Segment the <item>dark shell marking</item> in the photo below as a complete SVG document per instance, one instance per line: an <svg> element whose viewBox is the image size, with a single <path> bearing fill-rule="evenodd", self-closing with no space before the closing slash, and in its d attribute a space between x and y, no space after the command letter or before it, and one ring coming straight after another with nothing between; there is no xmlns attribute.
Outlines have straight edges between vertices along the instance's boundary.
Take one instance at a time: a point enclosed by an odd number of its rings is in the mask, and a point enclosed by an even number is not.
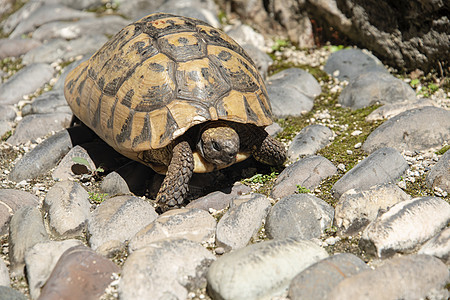
<svg viewBox="0 0 450 300"><path fill-rule="evenodd" d="M137 160L139 153L146 150L163 148L191 127L202 122L219 119L260 126L266 126L272 124L272 113L263 81L252 61L240 46L223 32L199 20L160 13L147 16L121 30L86 62L82 63L67 76L65 88L65 96L74 114L120 153Z"/></svg>

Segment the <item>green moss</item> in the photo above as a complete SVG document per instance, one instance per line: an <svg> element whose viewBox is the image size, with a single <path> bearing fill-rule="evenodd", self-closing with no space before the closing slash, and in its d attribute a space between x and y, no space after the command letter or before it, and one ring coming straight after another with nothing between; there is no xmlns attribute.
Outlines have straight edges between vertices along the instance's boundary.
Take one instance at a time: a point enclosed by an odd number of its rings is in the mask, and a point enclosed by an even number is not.
<svg viewBox="0 0 450 300"><path fill-rule="evenodd" d="M443 155L445 153L450 149L450 145L447 145L443 147L439 150L435 152L435 153L439 155Z"/></svg>
<svg viewBox="0 0 450 300"><path fill-rule="evenodd" d="M6 75L2 78L7 79L13 75L25 66L22 63L22 59L20 58L5 58L1 60L0 61L0 68Z"/></svg>

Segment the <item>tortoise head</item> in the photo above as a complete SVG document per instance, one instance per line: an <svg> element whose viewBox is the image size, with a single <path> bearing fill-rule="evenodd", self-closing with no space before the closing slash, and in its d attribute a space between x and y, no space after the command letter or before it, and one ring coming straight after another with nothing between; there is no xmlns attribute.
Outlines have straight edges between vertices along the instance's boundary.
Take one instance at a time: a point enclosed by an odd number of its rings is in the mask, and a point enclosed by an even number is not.
<svg viewBox="0 0 450 300"><path fill-rule="evenodd" d="M233 164L236 160L236 155L238 154L240 146L239 141L239 136L234 129L224 124L217 125L209 126L202 130L197 146L197 149L206 161L220 168Z"/></svg>

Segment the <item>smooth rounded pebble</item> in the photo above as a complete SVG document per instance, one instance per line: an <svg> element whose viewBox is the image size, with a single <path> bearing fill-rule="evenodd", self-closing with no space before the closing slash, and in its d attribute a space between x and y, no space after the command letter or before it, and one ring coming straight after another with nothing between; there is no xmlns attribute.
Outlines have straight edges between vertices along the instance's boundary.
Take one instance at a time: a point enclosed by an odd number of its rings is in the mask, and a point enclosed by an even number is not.
<svg viewBox="0 0 450 300"><path fill-rule="evenodd" d="M409 256L397 257L385 262L385 264L373 270L368 270L347 278L339 283L328 295L330 300L367 299L379 300L390 299L423 299L429 294L441 290L448 281L449 273L447 266L437 259L431 256L423 255L411 255ZM449 291L443 290L441 295L434 299L446 299Z"/></svg>
<svg viewBox="0 0 450 300"><path fill-rule="evenodd" d="M300 116L305 113L311 110L313 106L313 100L297 90L291 87L282 87L274 85L268 85L267 90L269 97L271 101L272 111L273 115L277 118L281 118L289 116Z"/></svg>
<svg viewBox="0 0 450 300"><path fill-rule="evenodd" d="M77 145L69 151L59 163L52 173L53 179L58 180L65 180L74 179L75 175L92 174L96 170L96 166L85 149L78 145Z"/></svg>
<svg viewBox="0 0 450 300"><path fill-rule="evenodd" d="M310 241L290 239L265 241L242 248L219 257L210 267L207 274L208 286L208 292L214 299L237 300L268 299L285 291L291 281L297 274L316 262L327 257L327 252L322 248Z"/></svg>
<svg viewBox="0 0 450 300"><path fill-rule="evenodd" d="M25 261L24 260L26 251L28 250L36 244L40 242L47 241L49 238L43 223L41 211L38 208L30 206L19 208L11 219L9 238L9 248L10 272L12 276L21 276L24 272Z"/></svg>
<svg viewBox="0 0 450 300"><path fill-rule="evenodd" d="M103 178L102 182L101 183L100 188L103 193L107 193L109 197L112 197L120 195L126 195L131 194L127 183L121 175L114 171L113 171Z"/></svg>
<svg viewBox="0 0 450 300"><path fill-rule="evenodd" d="M251 194L249 195L241 196L233 199L227 212L222 216L217 225L216 234L216 244L220 247L224 248L225 251L235 250L246 246L250 241L258 232L272 205L266 196L259 194Z"/></svg>
<svg viewBox="0 0 450 300"><path fill-rule="evenodd" d="M54 234L59 237L66 237L82 236L86 229L87 224L90 217L90 208L89 195L83 187L78 182L68 181L61 181L63 182L58 182L52 187L48 191L43 204L43 211L48 214L49 227Z"/></svg>
<svg viewBox="0 0 450 300"><path fill-rule="evenodd" d="M280 173L276 180L271 193L271 198L281 198L295 193L298 189L298 187L306 188L311 190L317 187L323 179L338 173L336 167L327 159L321 156L314 156L316 155L306 157L290 165Z"/></svg>
<svg viewBox="0 0 450 300"><path fill-rule="evenodd" d="M350 81L362 73L370 71L376 71L388 73L387 71L379 59L367 51L358 49L342 49L344 50L337 51L331 54L328 59L324 68L324 71L340 80L345 80Z"/></svg>
<svg viewBox="0 0 450 300"><path fill-rule="evenodd" d="M312 100L316 97L321 94L321 87L313 75L306 71L302 69L298 68L288 68L277 73L271 76L268 80L268 86L275 86L297 90L299 92L303 94Z"/></svg>
<svg viewBox="0 0 450 300"><path fill-rule="evenodd" d="M49 81L53 77L54 69L50 65L42 63L38 63L36 64L32 64L21 69L0 86L0 104L16 104L23 99L23 96L33 93L39 88Z"/></svg>
<svg viewBox="0 0 450 300"><path fill-rule="evenodd" d="M450 264L450 227L447 227L432 238L423 245L418 252L418 254L422 254L431 255L436 257L440 259L449 266Z"/></svg>
<svg viewBox="0 0 450 300"><path fill-rule="evenodd" d="M53 89L53 90L46 92L39 96L34 99L31 104L25 105L22 109L22 116L25 116L33 114L45 114L62 113L66 113L71 115L72 113L69 107L65 98L62 90L57 90Z"/></svg>
<svg viewBox="0 0 450 300"><path fill-rule="evenodd" d="M363 232L360 241L360 248L364 249L369 255L375 255L382 258L390 256L397 252L402 252L413 249L431 238L444 228L450 220L450 204L438 197L421 197L403 201L391 207L388 211L381 215L366 228Z"/></svg>
<svg viewBox="0 0 450 300"><path fill-rule="evenodd" d="M288 151L288 155L289 159L293 161L297 160L300 156L312 155L330 143L330 141L333 136L332 130L325 126L317 124L313 124L315 125L310 125L302 129L292 140L289 146Z"/></svg>
<svg viewBox="0 0 450 300"><path fill-rule="evenodd" d="M30 38L25 39L19 38L14 39L8 38L0 39L0 60L9 57L18 57L39 46L43 43L35 39L28 39Z"/></svg>
<svg viewBox="0 0 450 300"><path fill-rule="evenodd" d="M439 188L448 193L450 193L450 152L448 149L439 159L437 163L432 167L430 171L427 175L426 180L428 186L434 188Z"/></svg>
<svg viewBox="0 0 450 300"><path fill-rule="evenodd" d="M313 195L307 194L295 194L283 198L273 206L267 218L265 226L266 232L269 238L276 239L292 238L308 240L314 238L319 238L325 229L331 227L333 220L334 212L334 208L321 199Z"/></svg>
<svg viewBox="0 0 450 300"><path fill-rule="evenodd" d="M361 259L354 255L349 253L341 253L329 257L319 261L301 272L293 279L289 287L289 299L293 300L308 299L326 299L329 293L338 283L347 278L366 270L370 269Z"/></svg>
<svg viewBox="0 0 450 300"><path fill-rule="evenodd" d="M128 249L130 253L159 240L170 238L183 238L197 242L206 242L213 237L216 227L216 221L209 213L204 210L194 208L194 209L181 208L168 211L161 215L154 221L143 228L130 240Z"/></svg>
<svg viewBox="0 0 450 300"><path fill-rule="evenodd" d="M425 107L430 106L435 106L435 102L429 99L423 98L415 100L407 100L399 102L393 103L385 104L376 109L371 113L364 119L368 122L383 120L389 119L395 116L408 110Z"/></svg>
<svg viewBox="0 0 450 300"><path fill-rule="evenodd" d="M386 184L384 185L378 185L365 190L355 189L349 190L342 195L335 207L335 217L334 222L338 229L340 235L352 235L361 230L376 218L380 209L385 210L402 201L409 200L411 197L407 194L395 184Z"/></svg>
<svg viewBox="0 0 450 300"><path fill-rule="evenodd" d="M40 299L98 299L112 280L112 274L120 272L120 268L111 261L100 255L91 249L83 245L70 247L62 254L45 284L41 291Z"/></svg>
<svg viewBox="0 0 450 300"><path fill-rule="evenodd" d="M333 187L334 195L336 198L340 198L343 193L351 189L367 189L375 185L392 182L401 176L408 168L408 164L401 154L395 149L387 147L377 150L360 162L336 182Z"/></svg>
<svg viewBox="0 0 450 300"><path fill-rule="evenodd" d="M0 286L0 300L26 300L27 298L25 295L18 291L10 287L6 286Z"/></svg>
<svg viewBox="0 0 450 300"><path fill-rule="evenodd" d="M388 73L382 72L368 72L360 75L353 79L342 91L338 100L341 105L345 107L349 107L353 109L358 109L379 103L383 104L401 102L405 100L415 100L416 98L415 92L408 84Z"/></svg>
<svg viewBox="0 0 450 300"><path fill-rule="evenodd" d="M32 194L28 192L19 190L11 189L0 189L0 236L9 232L9 223L11 218L20 208L28 206L37 207L39 204L39 198Z"/></svg>
<svg viewBox="0 0 450 300"><path fill-rule="evenodd" d="M72 239L67 240L39 242L32 247L25 253L26 272L30 291L31 299L36 299L40 296L41 289L44 285L62 254L68 249L75 246L83 245L80 240Z"/></svg>
<svg viewBox="0 0 450 300"><path fill-rule="evenodd" d="M215 256L198 243L184 239L166 239L151 244L132 253L127 259L123 267L121 278L119 285L119 297L124 300L147 299L187 299L188 293L187 288L190 287L194 290L198 288L205 288L206 282L204 278L206 270L211 262L215 260Z"/></svg>
<svg viewBox="0 0 450 300"><path fill-rule="evenodd" d="M424 150L443 145L445 141L450 141L450 111L441 108L433 107L425 107L406 111L388 120L374 130L367 138L362 147L363 150L370 153L382 147L391 147L401 151L403 150L416 151Z"/></svg>
<svg viewBox="0 0 450 300"><path fill-rule="evenodd" d="M103 202L93 211L88 225L89 239L90 246L99 253L108 253L116 250L123 246L123 242L130 239L145 226L153 221L158 217L152 205L146 201L134 196L119 196L107 199Z"/></svg>
<svg viewBox="0 0 450 300"><path fill-rule="evenodd" d="M8 178L11 181L19 182L23 180L36 178L56 166L57 162L72 148L72 140L67 130L61 130L38 145L32 150L24 155L14 166Z"/></svg>
<svg viewBox="0 0 450 300"><path fill-rule="evenodd" d="M14 120L16 117L16 112L13 106L9 105L0 105L0 121L14 121Z"/></svg>

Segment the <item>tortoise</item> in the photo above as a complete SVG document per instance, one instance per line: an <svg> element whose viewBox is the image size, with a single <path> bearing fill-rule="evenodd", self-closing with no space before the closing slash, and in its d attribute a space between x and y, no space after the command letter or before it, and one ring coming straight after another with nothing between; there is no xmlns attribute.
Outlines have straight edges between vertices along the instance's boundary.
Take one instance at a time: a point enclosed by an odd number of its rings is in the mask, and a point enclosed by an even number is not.
<svg viewBox="0 0 450 300"><path fill-rule="evenodd" d="M272 123L272 112L264 82L251 59L238 44L223 32L200 20L163 13L155 13L147 16L125 27L104 45L88 60L82 63L69 73L65 82L65 96L74 115L117 151L123 155L151 167L157 172L166 175L156 198L161 207L172 208L181 205L188 190L188 184L193 172L204 173L223 168L252 156L257 160L268 165L282 165L286 159L286 150L282 143L268 135L264 128Z"/></svg>

